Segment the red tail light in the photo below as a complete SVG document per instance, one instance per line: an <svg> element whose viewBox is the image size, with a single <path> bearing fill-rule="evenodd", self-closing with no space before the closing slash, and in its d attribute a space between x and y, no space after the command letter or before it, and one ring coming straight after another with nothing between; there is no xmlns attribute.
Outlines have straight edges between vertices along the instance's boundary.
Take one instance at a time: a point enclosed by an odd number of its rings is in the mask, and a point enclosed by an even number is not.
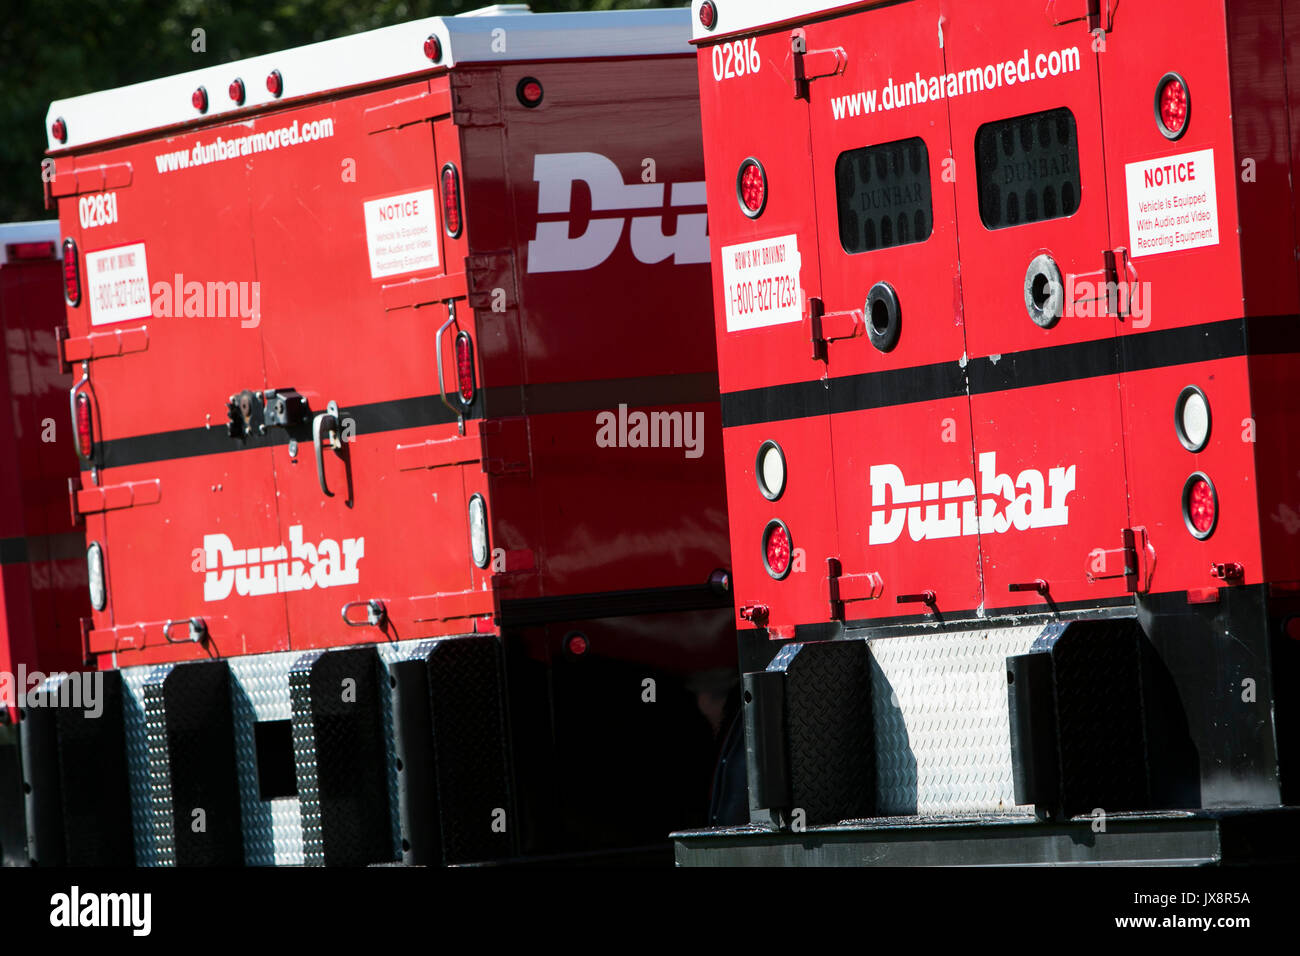
<svg viewBox="0 0 1300 956"><path fill-rule="evenodd" d="M245 88L242 79L236 78L230 84L228 92L231 100L237 105L242 105L245 100Z"/></svg>
<svg viewBox="0 0 1300 956"><path fill-rule="evenodd" d="M1186 82L1177 73L1167 73L1157 85L1156 100L1156 111L1159 128L1166 138L1179 139L1186 130L1190 115L1190 95Z"/></svg>
<svg viewBox="0 0 1300 956"><path fill-rule="evenodd" d="M65 290L65 300L70 307L79 305L81 294L81 287L79 263L77 246L73 239L69 238L64 240L62 249Z"/></svg>
<svg viewBox="0 0 1300 956"><path fill-rule="evenodd" d="M78 450L81 457L86 460L90 460L93 455L94 446L93 433L93 425L90 399L86 391L77 393L76 402L76 421Z"/></svg>
<svg viewBox="0 0 1300 956"><path fill-rule="evenodd" d="M567 653L575 657L580 657L586 654L589 649L589 643L586 637L580 633L574 632L567 635L565 642L565 649Z"/></svg>
<svg viewBox="0 0 1300 956"><path fill-rule="evenodd" d="M1190 476L1185 484L1183 494L1183 512L1186 525L1190 533L1198 539L1208 538L1215 529L1217 522L1217 494L1211 481L1204 473L1197 472Z"/></svg>
<svg viewBox="0 0 1300 956"><path fill-rule="evenodd" d="M757 159L749 158L742 163L737 176L737 196L743 212L751 218L757 218L765 209L767 186L765 172Z"/></svg>
<svg viewBox="0 0 1300 956"><path fill-rule="evenodd" d="M192 93L192 105L198 112L202 113L206 112L208 105L208 96L205 87L201 86Z"/></svg>
<svg viewBox="0 0 1300 956"><path fill-rule="evenodd" d="M442 168L441 177L442 198L444 207L444 226L448 236L454 238L460 235L462 226L461 203L458 172L454 164L448 163Z"/></svg>
<svg viewBox="0 0 1300 956"><path fill-rule="evenodd" d="M772 520L766 526L763 537L763 554L765 566L769 574L777 580L785 578L791 570L792 546L790 534L786 525L778 520Z"/></svg>
<svg viewBox="0 0 1300 956"><path fill-rule="evenodd" d="M516 93L521 104L528 108L534 108L541 104L544 93L541 83L533 77L525 77L518 82Z"/></svg>
<svg viewBox="0 0 1300 956"><path fill-rule="evenodd" d="M439 63L442 58L442 49L440 39L435 35L431 35L425 40L423 48L426 57L434 63Z"/></svg>
<svg viewBox="0 0 1300 956"><path fill-rule="evenodd" d="M61 118L56 118L51 125L51 132L55 140L61 143L66 141L68 133L65 121Z"/></svg>
<svg viewBox="0 0 1300 956"><path fill-rule="evenodd" d="M283 78L279 70L273 70L267 77L266 84L267 90L274 96L278 98L282 95L283 89Z"/></svg>
<svg viewBox="0 0 1300 956"><path fill-rule="evenodd" d="M716 9L714 3L710 0L706 0L701 5L698 12L699 21L705 29L712 30L716 24L717 20Z"/></svg>
<svg viewBox="0 0 1300 956"><path fill-rule="evenodd" d="M457 334L455 342L455 353L459 394L462 404L469 405L474 401L475 391L473 348L472 340L468 332L462 331Z"/></svg>
<svg viewBox="0 0 1300 956"><path fill-rule="evenodd" d="M6 244L6 257L11 260L27 260L56 258L56 244L50 240L46 242L27 242Z"/></svg>

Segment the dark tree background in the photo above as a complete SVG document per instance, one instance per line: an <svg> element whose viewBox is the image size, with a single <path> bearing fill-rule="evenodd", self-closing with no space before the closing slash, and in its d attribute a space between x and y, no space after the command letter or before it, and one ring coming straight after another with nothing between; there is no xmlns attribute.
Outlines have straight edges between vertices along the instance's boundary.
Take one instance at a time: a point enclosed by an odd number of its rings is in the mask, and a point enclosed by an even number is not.
<svg viewBox="0 0 1300 956"><path fill-rule="evenodd" d="M39 166L45 151L45 115L52 100L130 84L428 16L451 15L489 5L483 0L221 0L0 0L0 222L46 218L53 214L44 210ZM530 0L533 12L683 6L686 0ZM205 30L206 52L192 52L192 30Z"/></svg>

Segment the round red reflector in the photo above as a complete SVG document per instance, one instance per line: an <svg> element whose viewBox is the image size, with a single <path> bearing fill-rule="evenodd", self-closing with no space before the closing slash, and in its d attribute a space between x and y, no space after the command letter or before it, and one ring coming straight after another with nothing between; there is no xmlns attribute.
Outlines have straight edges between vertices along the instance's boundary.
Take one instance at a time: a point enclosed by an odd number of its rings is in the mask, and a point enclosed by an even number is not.
<svg viewBox="0 0 1300 956"><path fill-rule="evenodd" d="M522 105L528 108L534 108L540 104L544 95L543 87L539 81L531 77L524 77L517 86L517 96Z"/></svg>
<svg viewBox="0 0 1300 956"><path fill-rule="evenodd" d="M748 158L742 163L737 176L737 197L743 212L751 218L757 218L765 209L767 184L765 173L762 166L756 159Z"/></svg>
<svg viewBox="0 0 1300 956"><path fill-rule="evenodd" d="M87 461L91 458L93 451L93 436L90 400L85 391L78 393L76 401L76 420L78 448L81 457Z"/></svg>
<svg viewBox="0 0 1300 956"><path fill-rule="evenodd" d="M1158 82L1156 97L1156 111L1159 129L1166 138L1177 139L1186 131L1190 113L1190 95L1186 82L1178 74L1168 73Z"/></svg>
<svg viewBox="0 0 1300 956"><path fill-rule="evenodd" d="M780 580L787 576L791 568L792 546L789 530L780 520L772 520L765 529L763 539L763 556L766 569L773 578Z"/></svg>
<svg viewBox="0 0 1300 956"><path fill-rule="evenodd" d="M231 100L238 105L242 105L245 100L245 88L242 79L236 78L230 83L228 91Z"/></svg>
<svg viewBox="0 0 1300 956"><path fill-rule="evenodd" d="M566 639L566 649L568 653L576 657L584 655L589 649L589 643L583 634L577 633L572 633Z"/></svg>
<svg viewBox="0 0 1300 956"><path fill-rule="evenodd" d="M206 112L208 105L208 97L205 87L201 86L192 93L192 104L195 109L201 113Z"/></svg>
<svg viewBox="0 0 1300 956"><path fill-rule="evenodd" d="M1183 496L1183 509L1185 522L1190 533L1199 539L1207 539L1214 530L1217 523L1217 494L1209 478L1204 474L1199 472L1190 476L1185 484Z"/></svg>
<svg viewBox="0 0 1300 956"><path fill-rule="evenodd" d="M423 50L428 59L435 63L439 63L442 58L442 49L440 39L435 35L430 35L424 42Z"/></svg>
<svg viewBox="0 0 1300 956"><path fill-rule="evenodd" d="M701 25L707 29L712 30L716 24L717 16L715 5L710 0L706 0L700 6L698 14Z"/></svg>
<svg viewBox="0 0 1300 956"><path fill-rule="evenodd" d="M56 118L51 125L51 132L54 138L59 142L66 142L67 136L67 127L65 121L61 118Z"/></svg>
<svg viewBox="0 0 1300 956"><path fill-rule="evenodd" d="M273 70L267 77L266 84L267 90L275 97L280 97L283 91L283 78L279 70Z"/></svg>
<svg viewBox="0 0 1300 956"><path fill-rule="evenodd" d="M457 366L458 390L462 404L469 405L473 402L475 391L473 352L472 340L467 332L461 331L457 336L455 342L455 354Z"/></svg>

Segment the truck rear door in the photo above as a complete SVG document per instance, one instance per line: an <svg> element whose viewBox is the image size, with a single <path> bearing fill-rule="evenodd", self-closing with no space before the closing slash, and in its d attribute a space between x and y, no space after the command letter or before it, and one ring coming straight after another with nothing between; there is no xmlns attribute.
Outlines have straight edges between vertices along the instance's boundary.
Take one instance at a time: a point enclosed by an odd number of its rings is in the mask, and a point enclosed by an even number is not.
<svg viewBox="0 0 1300 956"><path fill-rule="evenodd" d="M454 343L459 334L477 342L472 311L466 304L464 229L440 209L440 168L450 162L461 175L448 80L448 75L313 105L292 114L300 129L331 140L331 148L258 155L252 165L252 223L264 285L267 382L307 397L312 427L297 445L275 449L274 473L280 504L279 540L315 559L313 575L286 594L290 633L313 647L403 637L470 628L464 616L492 612L491 595L485 584L473 609L463 604L472 583L465 471L480 473L476 406L459 398Z"/></svg>
<svg viewBox="0 0 1300 956"><path fill-rule="evenodd" d="M284 602L275 592L274 570L265 575L261 549L273 547L279 540L271 448L264 441L238 442L227 437L225 407L229 395L264 387L262 335L256 313L257 270L244 165L215 146L221 130L209 129L56 160L52 193L60 199L60 230L77 243L82 280L81 300L68 310L69 336L62 348L90 410L95 451L83 466L73 504L85 521L87 539L103 548L110 627L91 632L92 653L118 653L122 665L183 657L272 651L286 647ZM189 618L205 620L210 641L190 644Z"/></svg>
<svg viewBox="0 0 1300 956"><path fill-rule="evenodd" d="M825 74L809 82L818 245L822 264L823 334L844 334L826 344L841 562L844 575L880 574L884 600L846 601L845 616L849 620L977 608L981 599L970 420L963 369L966 346L961 309L955 200L947 102L937 80L944 74L944 54L933 29L941 17L939 0L913 0L807 26L805 73Z"/></svg>
<svg viewBox="0 0 1300 956"><path fill-rule="evenodd" d="M939 25L945 65L943 81L952 128L964 315L986 607L993 609L1119 600L1127 593L1121 537L1128 518L1119 390L1116 318L1104 290L1111 250L1097 64L1085 3L1059 2L1008 12L1008 19L990 18L986 11L945 0Z"/></svg>
<svg viewBox="0 0 1300 956"><path fill-rule="evenodd" d="M808 308L822 294L816 223L809 213L817 187L812 168L808 102L792 95L795 79L790 32L781 29L702 47L699 59L714 284L725 300L717 320L732 559L737 607L767 606L773 628L829 619L826 559L838 554L834 509L826 506L834 500L825 364L810 338Z"/></svg>

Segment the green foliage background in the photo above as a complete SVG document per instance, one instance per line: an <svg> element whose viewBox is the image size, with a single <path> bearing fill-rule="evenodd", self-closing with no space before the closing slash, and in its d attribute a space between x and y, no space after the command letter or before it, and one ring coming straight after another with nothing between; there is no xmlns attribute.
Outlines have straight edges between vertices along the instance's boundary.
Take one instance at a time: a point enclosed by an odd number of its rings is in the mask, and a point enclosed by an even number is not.
<svg viewBox="0 0 1300 956"><path fill-rule="evenodd" d="M0 0L0 222L45 218L39 167L45 150L45 117L50 101L165 76L424 17L459 13L489 5L484 0L205 0ZM533 12L684 6L686 0L529 0ZM192 52L192 29L205 29L206 53Z"/></svg>

